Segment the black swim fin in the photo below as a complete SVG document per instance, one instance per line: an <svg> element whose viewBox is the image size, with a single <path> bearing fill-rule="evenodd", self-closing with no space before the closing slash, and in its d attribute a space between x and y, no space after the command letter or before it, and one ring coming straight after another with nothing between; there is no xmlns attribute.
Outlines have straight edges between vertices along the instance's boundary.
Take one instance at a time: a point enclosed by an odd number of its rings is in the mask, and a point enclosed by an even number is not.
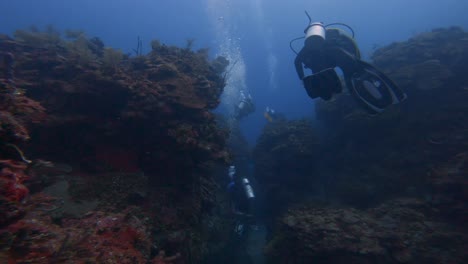
<svg viewBox="0 0 468 264"><path fill-rule="evenodd" d="M341 82L336 72L333 68L329 68L322 71L318 72L303 79L305 88L309 96L313 99L320 97L325 100L330 100L334 93L339 93L342 91L342 87Z"/></svg>
<svg viewBox="0 0 468 264"><path fill-rule="evenodd" d="M392 104L398 104L407 98L407 95L390 79L383 73L371 65L358 59L358 63L361 68L359 72L350 77L352 78L345 80L352 94L359 104L371 114L376 114L382 112L384 109Z"/></svg>

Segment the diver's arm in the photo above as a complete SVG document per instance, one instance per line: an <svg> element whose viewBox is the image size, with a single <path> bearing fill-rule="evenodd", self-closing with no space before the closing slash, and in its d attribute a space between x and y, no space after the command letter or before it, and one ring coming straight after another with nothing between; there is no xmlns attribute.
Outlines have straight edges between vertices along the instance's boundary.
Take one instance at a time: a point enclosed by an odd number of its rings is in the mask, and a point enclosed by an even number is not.
<svg viewBox="0 0 468 264"><path fill-rule="evenodd" d="M302 64L302 59L301 52L296 56L295 61L295 65L296 71L300 80L303 80L304 76L304 72Z"/></svg>

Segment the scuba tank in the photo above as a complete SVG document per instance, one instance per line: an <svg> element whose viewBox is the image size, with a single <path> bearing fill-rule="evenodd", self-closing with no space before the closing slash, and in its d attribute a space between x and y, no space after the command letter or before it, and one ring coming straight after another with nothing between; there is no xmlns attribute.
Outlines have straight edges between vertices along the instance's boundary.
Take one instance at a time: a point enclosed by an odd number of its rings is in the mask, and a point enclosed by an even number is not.
<svg viewBox="0 0 468 264"><path fill-rule="evenodd" d="M242 90L241 92L240 90L240 101L238 105L239 110L240 109L243 109L246 103L247 99L247 98Z"/></svg>
<svg viewBox="0 0 468 264"><path fill-rule="evenodd" d="M250 199L255 198L255 195L253 189L250 184L249 180L247 178L243 178L242 181L247 198Z"/></svg>
<svg viewBox="0 0 468 264"><path fill-rule="evenodd" d="M289 44L291 50L296 54L299 53L294 49L292 44L296 41L301 39L305 39L305 45L314 48L321 48L326 39L327 31L330 30L329 26L334 26L336 25L346 27L349 31L351 33L349 37L345 36L353 41L354 41L354 31L349 25L342 23L337 22L333 23L327 24L326 25L321 22L313 22L310 16L306 10L305 13L309 20L309 25L304 29L305 36L298 37L291 40ZM341 28L339 31L342 32ZM338 30L337 28L333 30Z"/></svg>
<svg viewBox="0 0 468 264"><path fill-rule="evenodd" d="M230 180L227 186L227 190L231 193L235 185L234 178L236 171L236 169L234 165L230 165L232 166L229 166L228 173L229 180Z"/></svg>
<svg viewBox="0 0 468 264"><path fill-rule="evenodd" d="M232 180L233 180L233 178L236 172L235 166L234 165L230 165L232 166L229 166L228 173L229 178Z"/></svg>
<svg viewBox="0 0 468 264"><path fill-rule="evenodd" d="M326 30L324 24L321 22L314 22L309 24L304 33L305 33L305 45L310 47L312 48L316 48L318 49L322 47L325 41L326 37Z"/></svg>

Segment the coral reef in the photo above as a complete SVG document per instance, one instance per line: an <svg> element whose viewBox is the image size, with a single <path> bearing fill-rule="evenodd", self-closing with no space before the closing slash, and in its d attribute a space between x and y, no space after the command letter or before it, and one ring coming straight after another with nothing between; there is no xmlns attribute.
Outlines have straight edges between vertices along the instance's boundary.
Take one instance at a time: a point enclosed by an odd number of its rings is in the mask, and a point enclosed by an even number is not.
<svg viewBox="0 0 468 264"><path fill-rule="evenodd" d="M17 219L23 215L24 211L20 203L28 195L29 191L23 183L28 177L25 173L26 165L12 160L0 160L1 171L0 172L0 206L2 213L0 216L0 226L3 226Z"/></svg>
<svg viewBox="0 0 468 264"><path fill-rule="evenodd" d="M377 207L364 211L353 209L323 208L316 208L312 207L291 209L281 220L277 237L266 247L270 258L268 263L413 263L464 263L468 257L464 248L468 237L452 226L433 218L434 209L428 206L426 202L415 199L400 199L385 203Z"/></svg>
<svg viewBox="0 0 468 264"><path fill-rule="evenodd" d="M202 217L209 214L217 204L218 187L211 172L213 165L224 164L229 158L226 143L228 131L219 128L211 110L217 106L225 84L224 71L229 63L225 58L219 57L210 61L207 50L192 51L190 46L179 48L152 41L152 52L133 57L105 45L99 38L90 38L82 31L66 31L65 38L51 26L44 31L34 28L16 31L12 37L0 35L0 102L0 189L0 231L3 241L0 247L0 262L19 263L58 263L66 259L80 263L173 263L198 262L202 258L208 243L205 239ZM33 158L28 160L22 151Z"/></svg>
<svg viewBox="0 0 468 264"><path fill-rule="evenodd" d="M21 204L28 195L30 190L23 184L29 177L26 170L32 165L33 161L27 159L19 146L30 139L30 132L29 128L35 123L39 123L45 119L45 109L36 101L24 95L21 89L17 89L15 71L14 41L7 36L0 35L0 46L2 51L0 53L1 68L0 83L0 212L0 228L22 217L25 213L23 204Z"/></svg>
<svg viewBox="0 0 468 264"><path fill-rule="evenodd" d="M466 176L468 169L468 153L464 152L454 156L447 161L436 165L429 174L429 184L432 191L429 196L431 205L438 209L439 214L452 223L460 225L464 225L468 220L466 200L468 202L468 180Z"/></svg>
<svg viewBox="0 0 468 264"><path fill-rule="evenodd" d="M149 222L150 218L146 216L137 208L129 208L119 213L115 213L96 211L88 213L80 218L72 218L64 219L58 224L50 215L52 210L51 205L53 198L40 194L31 196L32 203L28 203L28 214L20 220L0 230L0 236L2 240L0 255L0 259L4 260L9 263L64 263L84 263L88 262L99 263L145 263L151 257L152 242L150 238Z"/></svg>
<svg viewBox="0 0 468 264"><path fill-rule="evenodd" d="M375 65L383 69L404 88L409 92L431 92L431 90L444 89L452 89L454 85L447 85L454 82L462 83L468 81L467 77L462 74L464 65L468 62L468 52L466 49L467 33L462 28L456 27L444 28L437 29L417 35L407 41L400 43L395 43L377 50L372 56Z"/></svg>
<svg viewBox="0 0 468 264"><path fill-rule="evenodd" d="M377 50L372 57L375 65L390 76L408 95L408 99L400 105L394 105L378 116L370 117L358 108L349 94L344 93L329 102L316 101L316 113L321 125L320 147L309 163L311 167L308 174L302 173L295 179L298 185L307 177L321 179L308 187L281 184L277 193L292 193L296 201L288 205L289 213L278 214L276 225L274 221L268 225L273 231L267 254L274 263L465 263L468 258L463 247L466 243L467 199L467 167L468 121L467 117L468 81L465 71L468 60L468 33L457 27L452 27L419 34L406 41L392 44ZM296 166L286 163L270 162L280 157L291 155L297 151L285 148L283 152L274 154L269 148L257 149L257 157L273 155L268 162L260 163L258 175L266 185L277 183L277 179L265 177L262 172L273 176L281 165L284 172L296 171ZM265 127L263 141L278 143ZM281 201L274 200L275 206L281 205ZM289 174L283 172L278 178Z"/></svg>
<svg viewBox="0 0 468 264"><path fill-rule="evenodd" d="M268 123L258 141L253 153L255 165L255 177L260 184L265 195L265 206L266 213L272 217L280 214L291 203L302 199L304 192L309 193L311 187L317 179L315 176L316 161L321 147L319 143L317 135L310 121L304 120L292 120L280 119L276 121Z"/></svg>
<svg viewBox="0 0 468 264"><path fill-rule="evenodd" d="M468 80L463 72L468 56L466 45L468 34L459 28L436 29L416 36L405 42L392 44L377 50L373 56L376 65L384 71L408 93L408 100L399 106L389 109L381 115L372 118L361 113L349 104L350 96L344 94L334 102L320 104L317 108L317 114L332 133L330 137L330 149L337 150L327 158L328 162L338 168L329 172L333 177L334 187L329 191L342 196L342 200L363 205L365 200L375 202L397 195L421 195L430 193L431 180L428 176L435 166L440 166L450 158L464 153L467 145L467 121L465 113L468 109L465 102L468 98ZM437 68L437 74L432 73L432 67L421 67L422 64L435 65L435 59L442 69ZM420 80L430 82L434 87L419 84ZM437 78L429 81L423 78Z"/></svg>

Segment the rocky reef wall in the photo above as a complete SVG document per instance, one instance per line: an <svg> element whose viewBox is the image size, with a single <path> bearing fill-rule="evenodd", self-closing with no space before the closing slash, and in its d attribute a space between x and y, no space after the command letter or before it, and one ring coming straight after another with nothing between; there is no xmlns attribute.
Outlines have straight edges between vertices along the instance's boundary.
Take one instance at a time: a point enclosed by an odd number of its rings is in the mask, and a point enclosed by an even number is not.
<svg viewBox="0 0 468 264"><path fill-rule="evenodd" d="M225 164L230 158L226 146L227 131L219 128L211 110L217 106L225 84L223 73L229 62L221 57L210 60L207 49L193 51L189 42L185 48L163 45L158 40L151 41L151 53L130 55L106 46L99 38L91 38L81 31L67 31L63 37L52 26L43 31L34 28L16 31L13 36L1 35L0 132L1 143L0 160L1 178L0 208L0 263L58 263L66 259L73 259L77 263L91 262L108 263L197 263L207 251L202 218L209 218L211 210L218 204L218 188L211 170L217 164Z"/></svg>
<svg viewBox="0 0 468 264"><path fill-rule="evenodd" d="M349 94L344 93L331 102L316 101L316 113L323 130L317 141L321 143L318 148L303 144L311 154L307 173L295 169L295 165L284 163L260 162L268 155L270 161L286 156L294 156L296 144L288 143L287 138L303 131L286 123L280 124L282 131L288 131L281 141L275 141L270 128L265 128L262 137L264 142L276 142L268 145L260 143L256 149L258 159L257 170L269 176L259 175L266 185L276 184L279 178L294 181L297 185L308 182L311 178L320 179L308 187L283 184L278 186L276 193L290 193L296 200L287 206L287 213L273 205L277 213L270 215L276 219L271 226L271 240L266 250L271 263L462 263L468 260L464 247L468 240L466 236L468 156L467 152L468 140L468 80L466 74L468 59L468 34L460 28L455 27L435 30L417 35L406 41L391 44L375 51L372 57L373 64L386 73L408 94L408 99L400 105L395 105L376 117L369 117L356 105ZM271 152L272 146L286 144L282 153ZM283 171L296 171L297 175L292 177ZM319 130L308 131L309 137ZM275 166L282 166L281 172Z"/></svg>

